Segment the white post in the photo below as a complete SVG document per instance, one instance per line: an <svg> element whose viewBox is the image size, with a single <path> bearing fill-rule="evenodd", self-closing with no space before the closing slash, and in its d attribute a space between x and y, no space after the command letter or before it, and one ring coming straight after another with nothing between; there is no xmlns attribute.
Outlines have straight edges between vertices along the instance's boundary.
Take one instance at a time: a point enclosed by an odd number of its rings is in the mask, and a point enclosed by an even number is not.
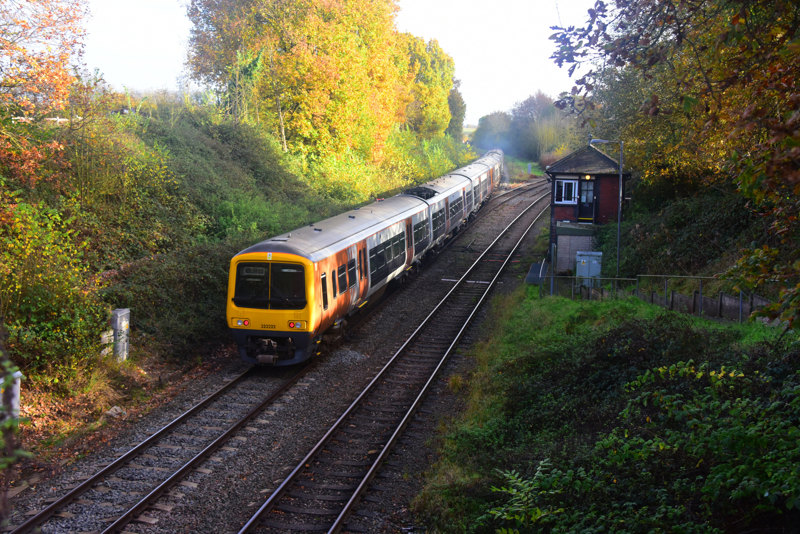
<svg viewBox="0 0 800 534"><path fill-rule="evenodd" d="M118 361L122 361L127 360L129 348L129 343L130 309L115 309L112 313L112 318L111 323L114 334L114 355Z"/></svg>

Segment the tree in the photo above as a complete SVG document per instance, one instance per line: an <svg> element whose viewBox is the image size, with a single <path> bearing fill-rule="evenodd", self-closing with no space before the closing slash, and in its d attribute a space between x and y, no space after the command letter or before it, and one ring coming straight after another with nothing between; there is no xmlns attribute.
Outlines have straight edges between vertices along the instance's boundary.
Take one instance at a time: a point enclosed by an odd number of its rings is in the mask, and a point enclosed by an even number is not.
<svg viewBox="0 0 800 534"><path fill-rule="evenodd" d="M466 104L460 91L460 80L454 79L453 84L448 96L448 105L450 112L451 118L445 133L461 143L463 136L463 127L466 111Z"/></svg>
<svg viewBox="0 0 800 534"><path fill-rule="evenodd" d="M41 115L62 107L69 93L69 86L73 79L69 71L70 61L78 51L83 34L81 23L84 12L83 3L79 0L5 0L0 6L0 102L4 113L35 114Z"/></svg>
<svg viewBox="0 0 800 534"><path fill-rule="evenodd" d="M74 79L70 72L70 63L80 51L83 31L80 25L84 14L83 3L79 0L4 0L0 5L0 105L0 169L24 185L33 186L41 177L41 167L47 161L56 159L61 145L47 140L37 122L49 113L62 109L69 94L70 85Z"/></svg>
<svg viewBox="0 0 800 534"><path fill-rule="evenodd" d="M767 310L770 316L786 320L791 327L800 327L800 185L800 60L800 5L790 0L686 0L679 2L640 0L616 0L612 6L601 0L597 1L584 28L557 28L553 38L559 46L553 57L558 65L568 65L571 73L586 68L569 97L560 103L582 113L598 109L596 97L606 69L612 68L630 77L629 69L641 76L646 98L640 100L638 113L656 118L657 129L681 146L677 158L649 158L652 175L667 174L656 166L669 167L679 160L688 160L707 178L733 183L772 223L772 237L767 242L744 253L733 272L742 283L756 288L776 282L780 287L779 301ZM613 121L625 123L620 115Z"/></svg>
<svg viewBox="0 0 800 534"><path fill-rule="evenodd" d="M540 137L540 130L544 132L544 126L546 122L554 117L557 111L551 98L540 91L515 105L511 113L512 118L510 126L514 153L522 158L538 161L543 151L553 149L552 141L548 139L548 146L545 145Z"/></svg>
<svg viewBox="0 0 800 534"><path fill-rule="evenodd" d="M505 112L496 112L480 118L477 128L473 136L473 144L478 147L484 149L500 148L505 151L509 151L511 147L510 139L511 125L511 116Z"/></svg>
<svg viewBox="0 0 800 534"><path fill-rule="evenodd" d="M413 83L411 91L413 99L406 111L406 124L426 138L442 133L450 123L451 117L448 98L453 85L453 77L455 69L453 59L443 51L436 40L431 40L426 43L423 39L409 34L404 34L403 38L407 47L409 59L409 69L413 76Z"/></svg>
<svg viewBox="0 0 800 534"><path fill-rule="evenodd" d="M265 118L284 141L284 146L311 159L352 150L378 161L392 127L402 119L408 93L407 60L399 52L393 18L396 6L393 0L368 1L364 0L193 0L189 13L193 23L191 63L195 77L213 82L224 92L232 114L245 120Z"/></svg>

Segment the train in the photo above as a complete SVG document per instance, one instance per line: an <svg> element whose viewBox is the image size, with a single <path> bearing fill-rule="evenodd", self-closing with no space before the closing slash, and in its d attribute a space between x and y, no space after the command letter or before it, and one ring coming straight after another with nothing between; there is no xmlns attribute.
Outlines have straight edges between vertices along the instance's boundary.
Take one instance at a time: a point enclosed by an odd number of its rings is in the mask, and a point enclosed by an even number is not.
<svg viewBox="0 0 800 534"><path fill-rule="evenodd" d="M409 188L398 194L259 242L237 253L230 261L226 311L227 320L241 358L251 364L284 366L302 363L317 354L325 333L342 329L346 319L383 291L388 283L402 276L430 252L440 247L447 238L457 232L471 216L479 210L499 184L503 173L504 160L502 150L491 150L470 164L426 183Z"/></svg>

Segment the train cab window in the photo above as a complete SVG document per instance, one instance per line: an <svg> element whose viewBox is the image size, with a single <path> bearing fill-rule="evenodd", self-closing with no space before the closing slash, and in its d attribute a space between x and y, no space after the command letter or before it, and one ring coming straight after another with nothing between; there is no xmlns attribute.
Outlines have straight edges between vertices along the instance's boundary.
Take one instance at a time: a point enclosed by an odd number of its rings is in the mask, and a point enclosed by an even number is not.
<svg viewBox="0 0 800 534"><path fill-rule="evenodd" d="M326 273L321 273L321 288L323 304L323 310L327 310L329 305L327 287L327 277Z"/></svg>
<svg viewBox="0 0 800 534"><path fill-rule="evenodd" d="M306 305L304 269L302 265L271 263L270 294L270 309L284 309L288 310L303 309Z"/></svg>
<svg viewBox="0 0 800 534"><path fill-rule="evenodd" d="M363 279L366 275L366 268L365 253L364 249L359 249L358 253L359 267L359 274Z"/></svg>
<svg viewBox="0 0 800 534"><path fill-rule="evenodd" d="M243 307L264 309L268 309L269 297L269 264L263 263L239 263L237 266L235 291L233 301L236 306Z"/></svg>
<svg viewBox="0 0 800 534"><path fill-rule="evenodd" d="M303 265L286 263L243 263L237 264L236 282L233 301L236 306L261 309L274 309L297 310L305 308L307 302L305 292L305 271Z"/></svg>
<svg viewBox="0 0 800 534"><path fill-rule="evenodd" d="M346 290L348 286L347 281L347 266L343 264L338 267L338 285L341 294Z"/></svg>
<svg viewBox="0 0 800 534"><path fill-rule="evenodd" d="M336 272L334 269L331 273L332 298L333 296L334 300L337 296L337 285Z"/></svg>
<svg viewBox="0 0 800 534"><path fill-rule="evenodd" d="M348 261L347 268L348 276L350 283L350 287L354 287L356 284L356 259L352 259Z"/></svg>

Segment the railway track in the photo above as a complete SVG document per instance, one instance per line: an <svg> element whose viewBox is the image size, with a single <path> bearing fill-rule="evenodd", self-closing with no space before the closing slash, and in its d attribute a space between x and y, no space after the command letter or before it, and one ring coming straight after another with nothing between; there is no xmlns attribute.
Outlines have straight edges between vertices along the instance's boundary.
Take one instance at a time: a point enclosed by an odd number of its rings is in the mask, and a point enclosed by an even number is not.
<svg viewBox="0 0 800 534"><path fill-rule="evenodd" d="M108 465L98 471L12 530L12 534L21 534L35 531L48 532L117 532L134 519L146 522L145 512L157 503L158 499L180 483L187 474L197 469L230 441L243 427L254 419L311 371L313 364L290 372L288 378L277 380L277 384L265 384L264 377L252 369L240 374ZM105 511L101 517L97 510Z"/></svg>
<svg viewBox="0 0 800 534"><path fill-rule="evenodd" d="M228 447L246 425L270 424L268 420L258 418L269 406L278 401L294 385L304 386L301 381L314 367L314 363L299 370L280 370L281 380L272 375L267 381L263 373L248 371L235 377L206 398L90 477L80 482L48 505L13 528L12 533L43 532L120 532L133 520L145 525L149 523L148 510L170 512L162 497L179 495L179 484L192 484L184 481L191 472L210 472L205 463L215 461L214 452ZM413 354L385 367L393 367L393 377L376 378L373 382L379 381L404 392L424 381L442 350L452 350L441 333L422 332L422 325L414 335L425 345L404 347L406 353ZM525 194L543 187L543 183L534 183L494 197L479 216L485 216ZM361 412L361 418L374 419L384 435L400 414L395 408L377 408L374 412ZM453 295L452 300L476 300L486 284L469 283L485 279L490 275L474 270L470 281L463 278L459 285L472 287L459 296ZM355 459L343 459L342 466L350 468L352 463L363 464L387 447L377 445ZM461 317L442 311L446 319L437 319L441 330L453 331L463 324ZM408 404L407 393L395 398L391 388L374 399L397 404ZM481 256L484 264L498 267L496 251ZM348 427L350 434L359 439L359 426ZM324 490L318 493L321 501L329 497Z"/></svg>
<svg viewBox="0 0 800 534"><path fill-rule="evenodd" d="M548 194L539 197L505 229L480 256L325 434L271 494L239 532L295 532L348 530L347 522L349 514L364 493L397 439L403 432L434 380L463 335L501 273L524 238L544 211L534 209ZM490 256L500 254L505 258L502 262L488 261Z"/></svg>

